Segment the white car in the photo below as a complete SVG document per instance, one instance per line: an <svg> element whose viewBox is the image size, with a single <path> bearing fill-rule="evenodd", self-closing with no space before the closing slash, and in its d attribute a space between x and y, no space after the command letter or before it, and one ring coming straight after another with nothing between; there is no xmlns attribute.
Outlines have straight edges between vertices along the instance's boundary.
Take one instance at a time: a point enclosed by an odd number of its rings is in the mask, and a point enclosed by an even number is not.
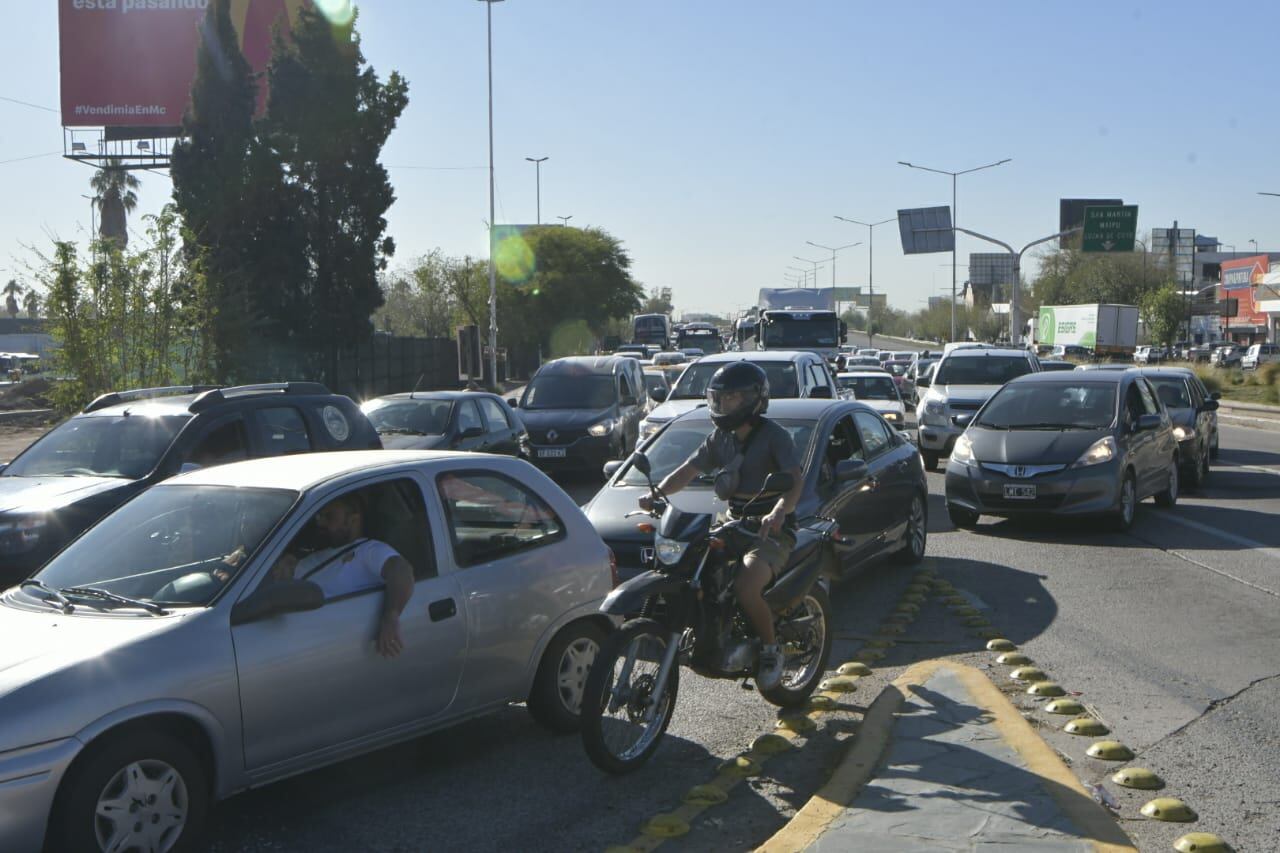
<svg viewBox="0 0 1280 853"><path fill-rule="evenodd" d="M844 372L837 374L837 380L843 388L853 393L853 399L863 403L876 411L892 426L899 430L905 429L906 407L892 376L880 369Z"/></svg>
<svg viewBox="0 0 1280 853"><path fill-rule="evenodd" d="M1247 370L1257 369L1262 364L1280 361L1280 344L1252 344L1241 358L1241 368Z"/></svg>

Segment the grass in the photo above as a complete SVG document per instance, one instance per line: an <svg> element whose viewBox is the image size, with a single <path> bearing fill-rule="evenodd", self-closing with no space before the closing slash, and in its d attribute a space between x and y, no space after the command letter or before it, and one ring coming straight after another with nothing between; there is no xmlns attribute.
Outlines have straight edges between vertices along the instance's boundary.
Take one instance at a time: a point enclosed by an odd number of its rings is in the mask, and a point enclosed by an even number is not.
<svg viewBox="0 0 1280 853"><path fill-rule="evenodd" d="M1195 368L1196 372L1210 391L1220 391L1224 400L1236 402L1270 405L1280 405L1280 364L1267 364L1262 369L1247 372L1237 369L1229 370L1200 366Z"/></svg>

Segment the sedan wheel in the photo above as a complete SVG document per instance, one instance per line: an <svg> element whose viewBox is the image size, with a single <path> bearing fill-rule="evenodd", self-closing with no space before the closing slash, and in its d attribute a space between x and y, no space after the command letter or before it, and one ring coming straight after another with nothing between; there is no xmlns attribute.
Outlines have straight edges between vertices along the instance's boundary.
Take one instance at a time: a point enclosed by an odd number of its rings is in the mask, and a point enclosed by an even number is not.
<svg viewBox="0 0 1280 853"><path fill-rule="evenodd" d="M553 732L570 733L577 731L580 723L581 704L589 671L605 638L605 633L595 621L579 621L566 627L552 640L544 653L528 699L528 709L538 722Z"/></svg>
<svg viewBox="0 0 1280 853"><path fill-rule="evenodd" d="M186 824L189 806L186 784L176 769L161 760L144 760L131 763L115 774L100 794L95 809L95 833L100 849L109 851L135 849L164 852L173 849Z"/></svg>
<svg viewBox="0 0 1280 853"><path fill-rule="evenodd" d="M1121 486L1114 518L1115 527L1121 531L1127 531L1132 525L1136 512L1137 499L1136 482L1132 474L1126 474Z"/></svg>
<svg viewBox="0 0 1280 853"><path fill-rule="evenodd" d="M1170 508L1175 506L1179 493L1179 466L1176 456L1169 467L1168 480L1166 489L1156 494L1155 499L1156 504L1163 508Z"/></svg>
<svg viewBox="0 0 1280 853"><path fill-rule="evenodd" d="M927 541L927 521L923 498L917 494L913 498L908 511L907 525L903 540L903 544L893 555L896 562L909 565L920 562L924 558Z"/></svg>

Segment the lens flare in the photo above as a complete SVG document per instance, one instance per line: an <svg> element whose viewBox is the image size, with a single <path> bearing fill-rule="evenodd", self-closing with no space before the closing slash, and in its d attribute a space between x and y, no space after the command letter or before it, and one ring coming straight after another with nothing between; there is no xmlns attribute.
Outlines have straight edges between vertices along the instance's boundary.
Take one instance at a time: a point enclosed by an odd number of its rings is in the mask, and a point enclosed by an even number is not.
<svg viewBox="0 0 1280 853"><path fill-rule="evenodd" d="M536 262L533 250L519 233L514 229L500 227L496 228L494 233L496 266L499 274L507 281L513 284L522 284L528 281L535 271Z"/></svg>
<svg viewBox="0 0 1280 853"><path fill-rule="evenodd" d="M315 8L332 24L338 26L347 26L354 20L355 10L351 0L314 0Z"/></svg>

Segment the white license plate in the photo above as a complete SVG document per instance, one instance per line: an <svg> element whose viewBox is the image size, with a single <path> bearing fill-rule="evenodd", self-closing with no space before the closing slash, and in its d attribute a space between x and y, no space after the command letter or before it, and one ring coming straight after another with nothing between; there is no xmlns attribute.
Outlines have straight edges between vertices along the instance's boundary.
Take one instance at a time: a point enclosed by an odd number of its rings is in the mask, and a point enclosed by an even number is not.
<svg viewBox="0 0 1280 853"><path fill-rule="evenodd" d="M552 448L550 449L538 449L537 454L538 458L565 458L566 452L564 448Z"/></svg>
<svg viewBox="0 0 1280 853"><path fill-rule="evenodd" d="M1016 485L1006 484L1003 488L1004 498L1012 500L1034 500L1037 496L1037 487L1034 485Z"/></svg>

